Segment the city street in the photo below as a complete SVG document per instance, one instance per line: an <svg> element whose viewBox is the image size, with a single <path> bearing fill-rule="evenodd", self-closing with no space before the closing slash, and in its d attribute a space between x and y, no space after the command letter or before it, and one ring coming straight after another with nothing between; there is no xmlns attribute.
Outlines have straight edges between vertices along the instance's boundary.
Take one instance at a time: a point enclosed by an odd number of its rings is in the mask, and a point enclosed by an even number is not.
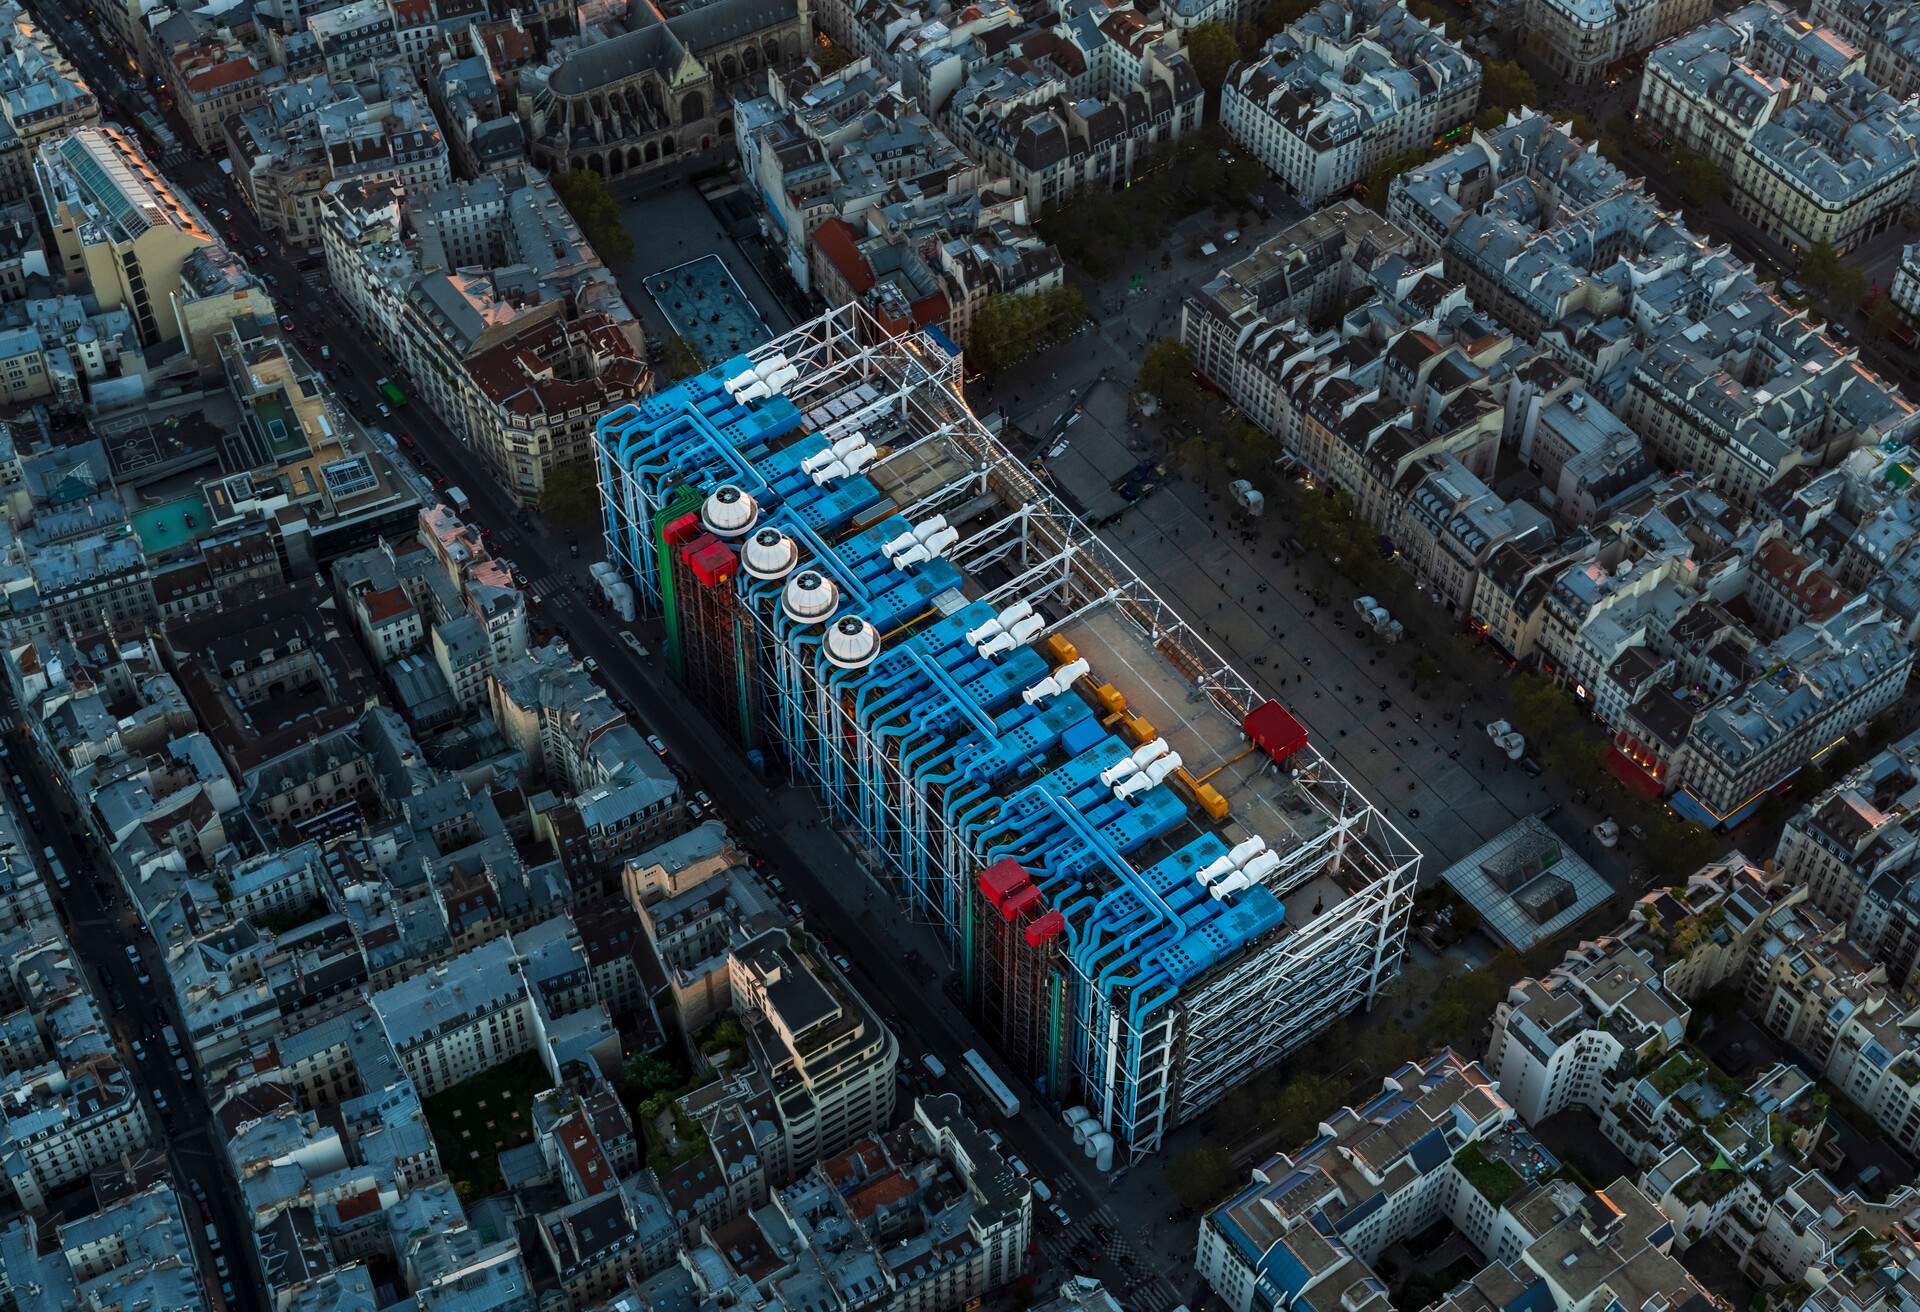
<svg viewBox="0 0 1920 1312"><path fill-rule="evenodd" d="M52 847L65 868L75 874L68 889L54 894L75 952L90 977L126 1065L144 1096L156 1131L154 1142L168 1153L182 1191L180 1200L211 1304L218 1305L220 1283L204 1231L209 1218L215 1226L232 1271L235 1296L226 1306L246 1312L266 1306L250 1260L238 1256L251 1251L250 1228L243 1227L200 1083L180 1078L160 1031L168 1023L185 1032L160 984L154 945L114 882L104 855L97 852L81 824L69 820L42 770L32 765L33 747L22 735L7 736L14 767L44 821L34 839ZM19 713L4 688L0 688L0 714L12 723ZM145 1061L135 1060L130 1046L136 1038L144 1045ZM190 1191L197 1184L210 1210L203 1212ZM125 954L132 944L142 957L138 967ZM168 1109L161 1113L153 1096L163 1096ZM143 970L151 982L139 982Z"/></svg>

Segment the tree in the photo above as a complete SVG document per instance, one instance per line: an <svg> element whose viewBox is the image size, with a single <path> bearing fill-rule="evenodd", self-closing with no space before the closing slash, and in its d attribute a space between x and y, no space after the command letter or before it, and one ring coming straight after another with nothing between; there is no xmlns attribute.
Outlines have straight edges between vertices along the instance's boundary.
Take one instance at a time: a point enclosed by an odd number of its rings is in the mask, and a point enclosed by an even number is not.
<svg viewBox="0 0 1920 1312"><path fill-rule="evenodd" d="M1599 153L1618 168L1628 170L1629 164L1626 149L1627 143L1636 139L1636 129L1631 119L1623 115L1617 115L1608 119L1599 139Z"/></svg>
<svg viewBox="0 0 1920 1312"><path fill-rule="evenodd" d="M1240 26L1238 33L1239 43L1244 50L1260 49L1270 37L1282 31L1314 7L1316 0L1274 0Z"/></svg>
<svg viewBox="0 0 1920 1312"><path fill-rule="evenodd" d="M1873 295L1867 304L1866 317L1868 329L1874 336L1884 339L1905 326L1906 320L1898 307L1885 294Z"/></svg>
<svg viewBox="0 0 1920 1312"><path fill-rule="evenodd" d="M1395 1068L1415 1054L1419 1041L1408 1029L1396 1023L1390 1022L1361 1030L1352 1046L1352 1058L1368 1075L1377 1075Z"/></svg>
<svg viewBox="0 0 1920 1312"><path fill-rule="evenodd" d="M1432 26L1441 28L1451 40L1460 41L1466 34L1463 24L1432 0L1412 0L1408 7L1415 16Z"/></svg>
<svg viewBox="0 0 1920 1312"><path fill-rule="evenodd" d="M1567 690L1545 676L1532 672L1522 674L1512 682L1512 695L1515 721L1522 732L1537 742L1551 741L1570 729L1576 717L1576 710L1573 699Z"/></svg>
<svg viewBox="0 0 1920 1312"><path fill-rule="evenodd" d="M1506 122L1509 111L1501 107L1489 105L1479 111L1474 120L1475 127L1482 131L1491 131L1500 127Z"/></svg>
<svg viewBox="0 0 1920 1312"><path fill-rule="evenodd" d="M1370 172L1366 181L1368 206L1384 214L1392 183L1404 172L1425 162L1431 156L1428 148L1416 148L1393 156L1383 161Z"/></svg>
<svg viewBox="0 0 1920 1312"><path fill-rule="evenodd" d="M1654 820L1649 830L1649 847L1670 871L1688 875L1711 859L1719 845L1713 834L1701 824L1683 820L1670 812L1661 812Z"/></svg>
<svg viewBox="0 0 1920 1312"><path fill-rule="evenodd" d="M1186 33L1186 51L1199 83L1212 95L1221 87L1230 68L1242 59L1242 46L1234 30L1222 23L1211 22L1197 25Z"/></svg>
<svg viewBox="0 0 1920 1312"><path fill-rule="evenodd" d="M1157 340L1143 356L1137 376L1137 384L1141 390L1165 399L1182 383L1190 382L1194 363L1190 351L1179 339L1168 337Z"/></svg>
<svg viewBox="0 0 1920 1312"><path fill-rule="evenodd" d="M622 1088L641 1101L659 1091L672 1089L680 1083L680 1076L672 1064L653 1054L640 1054L628 1059L622 1070Z"/></svg>
<svg viewBox="0 0 1920 1312"><path fill-rule="evenodd" d="M1242 417L1234 420L1228 427L1221 444L1227 462L1243 476L1256 476L1268 470L1276 450L1272 436L1257 425Z"/></svg>
<svg viewBox="0 0 1920 1312"><path fill-rule="evenodd" d="M1589 789L1596 787L1603 781L1602 762L1605 747L1601 740L1589 733L1573 731L1560 733L1550 740L1544 755L1544 766L1579 787Z"/></svg>
<svg viewBox="0 0 1920 1312"><path fill-rule="evenodd" d="M1223 1195L1233 1183L1232 1164L1225 1150L1212 1146L1203 1146L1177 1155L1169 1165L1177 1198L1187 1207L1198 1210L1209 1206Z"/></svg>
<svg viewBox="0 0 1920 1312"><path fill-rule="evenodd" d="M601 507L596 469L592 461L581 460L555 466L548 472L539 502L541 513L558 523L573 528L589 527L596 522Z"/></svg>
<svg viewBox="0 0 1920 1312"><path fill-rule="evenodd" d="M669 335L661 344L660 356L656 366L656 384L667 385L704 370L705 365L693 347L680 334Z"/></svg>
<svg viewBox="0 0 1920 1312"><path fill-rule="evenodd" d="M1812 244L1802 255L1799 272L1801 282L1837 301L1849 302L1858 301L1865 280L1859 271L1843 264L1831 243L1822 241Z"/></svg>
<svg viewBox="0 0 1920 1312"><path fill-rule="evenodd" d="M1280 1143L1288 1145L1300 1143L1312 1137L1333 1096L1333 1092L1323 1078L1311 1072L1303 1072L1294 1076L1274 1095L1263 1102L1261 1108L1262 1118L1274 1122Z"/></svg>
<svg viewBox="0 0 1920 1312"><path fill-rule="evenodd" d="M993 375L1040 348L1062 339L1087 319L1086 303L1077 288L1064 285L1036 293L989 295L976 310L968 333L967 354L971 363L984 374Z"/></svg>
<svg viewBox="0 0 1920 1312"><path fill-rule="evenodd" d="M600 175L585 169L570 169L551 176L552 185L603 263L611 266L627 263L634 255L634 244L621 223L619 204Z"/></svg>
<svg viewBox="0 0 1920 1312"><path fill-rule="evenodd" d="M1538 93L1532 78L1521 65L1512 61L1488 61L1483 68L1482 105L1514 110L1538 105Z"/></svg>
<svg viewBox="0 0 1920 1312"><path fill-rule="evenodd" d="M1591 143L1597 141L1599 134L1593 122L1583 113L1575 112L1568 118L1568 131L1582 142Z"/></svg>
<svg viewBox="0 0 1920 1312"><path fill-rule="evenodd" d="M1724 170L1707 157L1683 147L1676 147L1670 158L1670 169L1675 183L1684 199L1693 205L1702 206L1725 197L1729 189L1729 182Z"/></svg>

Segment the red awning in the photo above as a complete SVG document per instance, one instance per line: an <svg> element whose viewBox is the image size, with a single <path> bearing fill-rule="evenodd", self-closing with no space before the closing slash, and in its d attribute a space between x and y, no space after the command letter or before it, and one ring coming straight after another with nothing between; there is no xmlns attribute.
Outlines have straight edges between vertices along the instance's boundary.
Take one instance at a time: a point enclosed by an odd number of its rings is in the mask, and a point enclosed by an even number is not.
<svg viewBox="0 0 1920 1312"><path fill-rule="evenodd" d="M1624 755L1616 747L1609 747L1603 755L1604 764L1628 789L1650 800L1656 800L1663 796L1665 790L1661 783Z"/></svg>

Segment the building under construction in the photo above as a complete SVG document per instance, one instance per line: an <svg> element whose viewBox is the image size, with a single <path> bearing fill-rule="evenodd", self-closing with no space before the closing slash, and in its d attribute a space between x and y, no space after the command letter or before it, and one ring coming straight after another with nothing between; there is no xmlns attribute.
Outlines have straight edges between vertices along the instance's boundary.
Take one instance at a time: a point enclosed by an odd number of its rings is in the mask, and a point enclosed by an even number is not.
<svg viewBox="0 0 1920 1312"><path fill-rule="evenodd" d="M1311 745L1295 717L1255 690L982 427L962 401L957 362L926 337L887 337L859 306L845 306L598 424L608 554L665 623L673 673L758 760L807 781L908 913L942 932L973 1008L1009 1066L1062 1106L1084 1107L1126 1155L1155 1151L1167 1129L1201 1112L1237 1082L1376 998L1400 966L1419 854Z"/></svg>

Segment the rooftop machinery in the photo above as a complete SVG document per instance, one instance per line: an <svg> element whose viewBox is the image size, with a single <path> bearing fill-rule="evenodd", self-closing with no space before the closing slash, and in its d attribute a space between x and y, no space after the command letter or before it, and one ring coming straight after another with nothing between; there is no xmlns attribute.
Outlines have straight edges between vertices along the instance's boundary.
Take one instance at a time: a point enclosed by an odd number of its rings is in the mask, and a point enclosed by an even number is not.
<svg viewBox="0 0 1920 1312"><path fill-rule="evenodd" d="M970 1001L1014 1070L1060 1104L1079 1103L1132 1155L1154 1151L1167 1129L1206 1108L1236 1082L1372 999L1399 968L1418 855L1306 742L1297 720L1258 696L979 426L959 398L951 361L918 338L889 338L854 305L600 421L597 434L609 555L667 623L667 659L677 678L745 745L808 781L910 913L935 925L948 943ZM1173 729L1164 737L1107 676L1136 687ZM1230 770L1237 786L1225 792L1207 780Z"/></svg>

